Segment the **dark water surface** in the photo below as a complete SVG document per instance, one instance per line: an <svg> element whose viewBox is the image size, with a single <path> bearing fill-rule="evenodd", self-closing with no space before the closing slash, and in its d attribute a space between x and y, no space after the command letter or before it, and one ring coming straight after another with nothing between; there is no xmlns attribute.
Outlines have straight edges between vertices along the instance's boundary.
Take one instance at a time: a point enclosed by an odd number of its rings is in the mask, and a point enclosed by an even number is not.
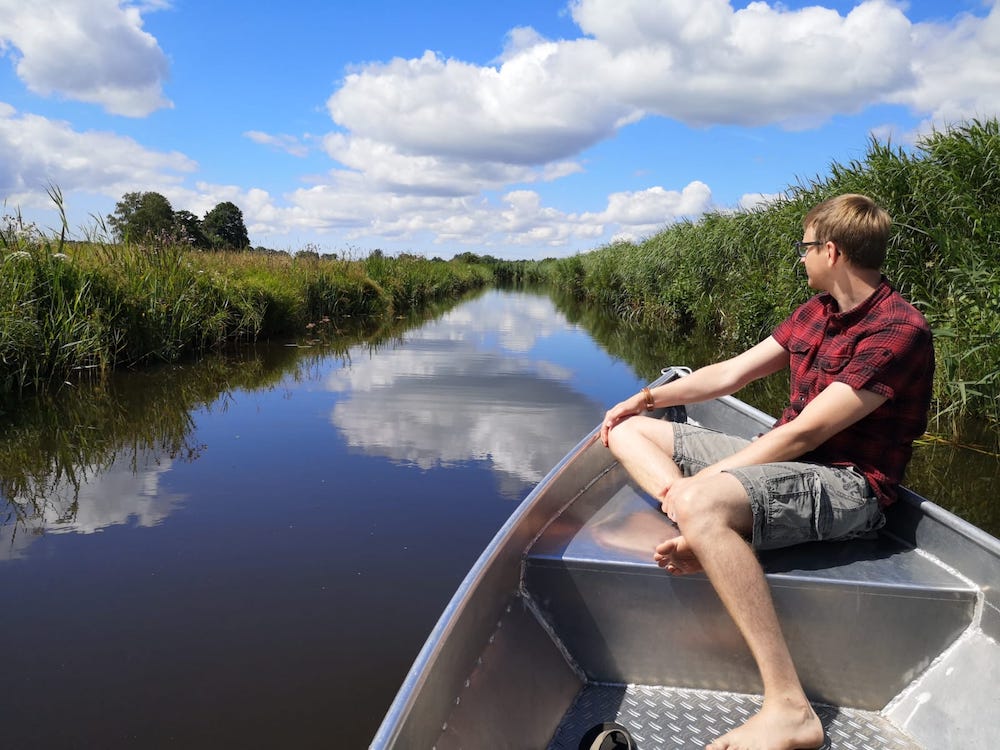
<svg viewBox="0 0 1000 750"><path fill-rule="evenodd" d="M425 638L470 565L524 495L598 422L608 405L635 391L667 363L698 365L718 352L668 352L657 334L628 332L530 293L488 292L430 320L379 335L375 343L263 348L234 357L116 378L109 387L68 389L7 418L0 436L0 622L6 645L0 666L0 748L365 748ZM997 533L998 460L929 443L918 451L914 485L934 499L961 497L963 515ZM772 388L744 396L765 409Z"/></svg>
<svg viewBox="0 0 1000 750"><path fill-rule="evenodd" d="M642 385L631 369L608 355L543 296L491 291L378 346L357 345L338 355L286 347L246 357L236 367L219 361L118 379L110 392L66 393L5 429L0 467L0 625L6 645L0 668L0 746L7 748L366 748L406 671L450 596L487 542L530 488L597 423L610 402Z"/></svg>

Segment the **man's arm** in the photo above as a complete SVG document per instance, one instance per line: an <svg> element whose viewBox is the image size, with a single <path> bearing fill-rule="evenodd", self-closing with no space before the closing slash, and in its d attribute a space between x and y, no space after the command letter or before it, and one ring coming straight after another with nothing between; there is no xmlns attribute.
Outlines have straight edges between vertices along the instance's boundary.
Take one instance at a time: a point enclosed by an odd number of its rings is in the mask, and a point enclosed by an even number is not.
<svg viewBox="0 0 1000 750"><path fill-rule="evenodd" d="M732 358L698 369L688 375L652 389L651 393L656 407L695 403L734 393L748 383L774 373L789 365L789 354L773 337L769 337L752 348ZM644 411L646 407L644 395L640 393L613 406L607 413L602 426L601 439L604 445L608 445L608 431L621 421Z"/></svg>
<svg viewBox="0 0 1000 750"><path fill-rule="evenodd" d="M886 397L867 390L857 390L841 382L833 382L810 402L796 418L766 433L742 450L703 470L707 474L737 467L797 459L872 412L886 401Z"/></svg>

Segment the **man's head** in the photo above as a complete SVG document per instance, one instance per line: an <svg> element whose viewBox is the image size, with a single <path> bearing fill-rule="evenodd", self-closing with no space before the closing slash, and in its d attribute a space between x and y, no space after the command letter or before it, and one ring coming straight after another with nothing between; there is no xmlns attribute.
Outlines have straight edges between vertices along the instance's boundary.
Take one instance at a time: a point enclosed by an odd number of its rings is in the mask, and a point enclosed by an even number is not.
<svg viewBox="0 0 1000 750"><path fill-rule="evenodd" d="M892 217L868 197L857 194L844 194L828 200L813 207L803 220L803 229L813 228L815 239L824 242L833 242L851 265L859 268L879 270L884 261Z"/></svg>

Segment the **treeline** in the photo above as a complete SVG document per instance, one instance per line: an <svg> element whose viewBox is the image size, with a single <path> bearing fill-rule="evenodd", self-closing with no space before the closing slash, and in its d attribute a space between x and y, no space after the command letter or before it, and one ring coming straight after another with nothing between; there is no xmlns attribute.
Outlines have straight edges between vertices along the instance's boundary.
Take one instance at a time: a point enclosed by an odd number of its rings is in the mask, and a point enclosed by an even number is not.
<svg viewBox="0 0 1000 750"><path fill-rule="evenodd" d="M801 238L801 220L811 206L837 194L852 192L870 195L894 216L894 227L885 272L894 285L924 313L934 330L937 365L935 389L937 417L976 416L1000 425L1000 128L996 119L968 123L924 137L912 151L871 141L864 157L846 164L832 163L829 175L799 182L773 203L747 212L710 214L695 222L679 223L639 243L621 242L568 258L544 261L515 269L526 279L544 278L544 282L590 303L603 305L625 320L660 327L665 335L709 337L724 351L735 352L765 338L779 321L811 294L790 243Z"/></svg>

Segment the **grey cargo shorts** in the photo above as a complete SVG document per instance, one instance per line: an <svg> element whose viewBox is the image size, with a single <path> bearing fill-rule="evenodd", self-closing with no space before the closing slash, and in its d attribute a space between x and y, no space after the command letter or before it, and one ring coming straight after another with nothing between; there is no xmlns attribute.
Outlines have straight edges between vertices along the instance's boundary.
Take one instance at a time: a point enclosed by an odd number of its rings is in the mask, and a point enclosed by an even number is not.
<svg viewBox="0 0 1000 750"><path fill-rule="evenodd" d="M876 496L863 476L854 467L832 466L804 461L787 461L726 470L741 482L749 497L753 518L752 545L757 549L772 549L809 541L849 539L869 534L884 525L885 521ZM674 423L674 460L685 475L691 475L745 447L750 441L690 424Z"/></svg>

